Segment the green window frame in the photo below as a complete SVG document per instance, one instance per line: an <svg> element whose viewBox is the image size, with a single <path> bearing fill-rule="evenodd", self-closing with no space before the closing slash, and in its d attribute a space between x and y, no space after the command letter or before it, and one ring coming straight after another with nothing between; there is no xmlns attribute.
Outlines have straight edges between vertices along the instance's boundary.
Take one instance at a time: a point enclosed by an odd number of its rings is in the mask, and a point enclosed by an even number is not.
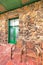
<svg viewBox="0 0 43 65"><path fill-rule="evenodd" d="M8 43L15 44L17 43L17 41L19 34L19 18L17 17L18 18L9 19L8 24Z"/></svg>

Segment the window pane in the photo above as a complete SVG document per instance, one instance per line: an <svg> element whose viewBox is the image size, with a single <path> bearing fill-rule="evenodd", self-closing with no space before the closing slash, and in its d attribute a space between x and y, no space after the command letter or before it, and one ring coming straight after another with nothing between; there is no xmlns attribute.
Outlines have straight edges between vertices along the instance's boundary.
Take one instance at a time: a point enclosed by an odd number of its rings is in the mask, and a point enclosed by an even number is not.
<svg viewBox="0 0 43 65"><path fill-rule="evenodd" d="M16 31L16 41L18 39L19 33L19 27L15 27Z"/></svg>
<svg viewBox="0 0 43 65"><path fill-rule="evenodd" d="M15 20L10 20L10 26L15 26L19 25L19 19L13 19Z"/></svg>
<svg viewBox="0 0 43 65"><path fill-rule="evenodd" d="M19 19L15 19L14 25L16 26L19 25Z"/></svg>

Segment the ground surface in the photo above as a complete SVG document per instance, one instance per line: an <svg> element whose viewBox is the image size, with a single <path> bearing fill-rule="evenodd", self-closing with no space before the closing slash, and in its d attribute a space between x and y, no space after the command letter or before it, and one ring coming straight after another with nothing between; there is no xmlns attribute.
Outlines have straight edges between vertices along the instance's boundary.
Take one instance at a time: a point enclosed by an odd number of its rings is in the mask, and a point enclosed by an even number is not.
<svg viewBox="0 0 43 65"><path fill-rule="evenodd" d="M6 46L3 45L1 46L0 47L0 65L39 65L39 63L37 63L35 59L31 57L28 56L26 59L25 54L23 56L22 62L19 61L21 61L21 57L20 52L17 48L15 53L14 51L13 59L11 61L11 45L4 45ZM40 65L41 65L41 64L40 63Z"/></svg>

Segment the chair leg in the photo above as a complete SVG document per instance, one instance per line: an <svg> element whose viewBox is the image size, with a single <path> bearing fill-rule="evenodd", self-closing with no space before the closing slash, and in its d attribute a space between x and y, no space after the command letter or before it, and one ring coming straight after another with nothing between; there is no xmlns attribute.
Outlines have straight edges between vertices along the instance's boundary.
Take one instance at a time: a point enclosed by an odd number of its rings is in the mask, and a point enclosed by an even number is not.
<svg viewBox="0 0 43 65"><path fill-rule="evenodd" d="M13 58L12 55L13 57L13 52L11 47L11 59L13 59Z"/></svg>
<svg viewBox="0 0 43 65"><path fill-rule="evenodd" d="M22 61L22 57L24 53L22 49L21 54L21 63Z"/></svg>
<svg viewBox="0 0 43 65"><path fill-rule="evenodd" d="M22 53L21 56L21 61L19 62L22 62Z"/></svg>
<svg viewBox="0 0 43 65"><path fill-rule="evenodd" d="M13 45L11 48L11 59L13 59L13 57L12 57L14 52L16 48L16 45ZM14 49L14 47L15 47L15 48Z"/></svg>
<svg viewBox="0 0 43 65"><path fill-rule="evenodd" d="M26 56L25 61L26 63L27 59L27 48L26 50L26 55L25 58Z"/></svg>

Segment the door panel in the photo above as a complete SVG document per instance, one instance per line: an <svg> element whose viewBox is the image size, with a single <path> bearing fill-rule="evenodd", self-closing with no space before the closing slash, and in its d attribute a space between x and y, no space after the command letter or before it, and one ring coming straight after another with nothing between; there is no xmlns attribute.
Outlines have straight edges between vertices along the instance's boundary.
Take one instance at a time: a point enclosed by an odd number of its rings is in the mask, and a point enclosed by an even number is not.
<svg viewBox="0 0 43 65"><path fill-rule="evenodd" d="M10 27L10 42L16 44L17 43L17 39L19 34L19 27L12 27L14 26Z"/></svg>

